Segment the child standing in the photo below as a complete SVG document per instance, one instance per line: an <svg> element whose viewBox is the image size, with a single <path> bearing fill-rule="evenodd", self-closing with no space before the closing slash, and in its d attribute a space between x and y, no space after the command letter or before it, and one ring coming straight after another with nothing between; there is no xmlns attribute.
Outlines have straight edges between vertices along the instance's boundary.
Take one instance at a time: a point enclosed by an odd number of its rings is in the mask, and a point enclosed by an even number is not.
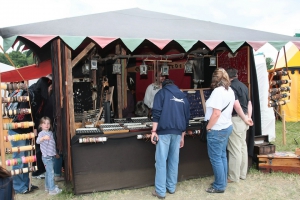
<svg viewBox="0 0 300 200"><path fill-rule="evenodd" d="M42 117L40 121L39 128L39 129L43 130L39 133L36 143L41 145L40 146L42 154L42 160L45 166L46 171L45 182L45 191L49 192L50 195L54 195L58 194L62 192L62 190L58 188L59 187L54 184L54 161L56 154L56 146L54 138L53 133L51 130L51 125L50 121L51 121L49 117Z"/></svg>

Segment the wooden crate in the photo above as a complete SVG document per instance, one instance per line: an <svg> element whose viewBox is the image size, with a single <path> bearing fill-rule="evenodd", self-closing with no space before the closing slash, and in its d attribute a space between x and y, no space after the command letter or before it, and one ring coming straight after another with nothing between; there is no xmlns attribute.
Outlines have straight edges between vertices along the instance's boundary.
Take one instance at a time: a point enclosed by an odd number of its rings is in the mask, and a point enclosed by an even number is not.
<svg viewBox="0 0 300 200"><path fill-rule="evenodd" d="M295 173L300 174L300 156L299 156L292 152L274 152L276 153L265 155L257 155L258 159L258 169L263 172L266 173L278 172L291 173Z"/></svg>
<svg viewBox="0 0 300 200"><path fill-rule="evenodd" d="M268 135L262 135L260 136L255 136L254 141L254 154L257 155L265 155L275 153L275 145L269 143L268 139Z"/></svg>

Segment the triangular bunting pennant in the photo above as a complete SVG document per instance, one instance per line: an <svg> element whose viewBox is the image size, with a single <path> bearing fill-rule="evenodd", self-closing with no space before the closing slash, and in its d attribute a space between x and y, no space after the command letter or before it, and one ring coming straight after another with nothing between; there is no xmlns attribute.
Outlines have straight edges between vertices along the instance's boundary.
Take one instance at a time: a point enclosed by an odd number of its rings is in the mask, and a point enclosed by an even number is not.
<svg viewBox="0 0 300 200"><path fill-rule="evenodd" d="M102 48L104 48L109 44L115 40L119 38L109 37L93 36L89 36L89 38L90 38L94 41Z"/></svg>
<svg viewBox="0 0 300 200"><path fill-rule="evenodd" d="M148 40L158 47L158 48L162 50L166 45L172 41L172 40L167 39L169 40L157 39L148 39Z"/></svg>
<svg viewBox="0 0 300 200"><path fill-rule="evenodd" d="M125 38L121 38L122 41L128 49L132 52L145 40L143 39L137 39Z"/></svg>
<svg viewBox="0 0 300 200"><path fill-rule="evenodd" d="M20 36L25 38L29 40L34 43L41 48L42 47L46 44L51 40L56 37L58 36L52 35L20 35Z"/></svg>
<svg viewBox="0 0 300 200"><path fill-rule="evenodd" d="M202 40L199 42L202 42L204 44L211 50L215 49L215 47L219 45L219 44L223 42L224 41L214 40Z"/></svg>
<svg viewBox="0 0 300 200"><path fill-rule="evenodd" d="M11 47L13 47L11 46L15 43L17 36L13 36L8 38L3 39L3 45L4 53Z"/></svg>
<svg viewBox="0 0 300 200"><path fill-rule="evenodd" d="M28 50L26 53L26 57L30 57L29 56L32 52L32 50Z"/></svg>
<svg viewBox="0 0 300 200"><path fill-rule="evenodd" d="M199 41L197 40L174 40L177 42L181 45L186 52L187 52Z"/></svg>
<svg viewBox="0 0 300 200"><path fill-rule="evenodd" d="M246 42L244 41L224 41L232 52L235 53L237 49L238 49Z"/></svg>
<svg viewBox="0 0 300 200"><path fill-rule="evenodd" d="M300 41L291 41L298 49L299 51L300 49Z"/></svg>
<svg viewBox="0 0 300 200"><path fill-rule="evenodd" d="M17 51L19 51L22 45L23 47L24 43L20 41L18 46L16 50Z"/></svg>
<svg viewBox="0 0 300 200"><path fill-rule="evenodd" d="M80 36L60 36L60 37L71 49L75 50L83 41L86 37Z"/></svg>
<svg viewBox="0 0 300 200"><path fill-rule="evenodd" d="M282 47L286 45L288 42L289 41L269 41L268 43L274 47L277 51L280 51Z"/></svg>
<svg viewBox="0 0 300 200"><path fill-rule="evenodd" d="M248 44L256 51L261 48L261 47L267 43L266 41L247 41Z"/></svg>

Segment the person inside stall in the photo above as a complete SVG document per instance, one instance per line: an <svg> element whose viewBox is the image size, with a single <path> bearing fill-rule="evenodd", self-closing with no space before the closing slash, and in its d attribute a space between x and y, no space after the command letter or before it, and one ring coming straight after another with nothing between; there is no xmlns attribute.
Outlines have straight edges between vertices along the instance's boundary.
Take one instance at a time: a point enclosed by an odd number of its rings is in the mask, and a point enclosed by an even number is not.
<svg viewBox="0 0 300 200"><path fill-rule="evenodd" d="M148 107L149 111L148 115L151 116L151 110L153 106L153 103L155 95L162 87L162 84L163 82L166 78L166 76L162 76L160 71L159 76L159 85L158 85L155 83L151 83L147 88L145 93L144 100L143 99L144 104Z"/></svg>
<svg viewBox="0 0 300 200"><path fill-rule="evenodd" d="M52 76L50 75L45 76L47 77L41 77L35 84L31 85L28 89L32 91L34 98L35 104L32 108L32 112L33 120L35 125L34 128L34 132L37 138L38 133L37 131L39 123L40 120L43 115L43 111L45 108L45 106L49 96L48 91L49 86L52 84ZM36 156L37 160L35 165L38 167L38 170L32 173L32 177L35 178L40 179L44 179L45 177L44 172L45 174L45 168L41 158L40 144L36 144Z"/></svg>
<svg viewBox="0 0 300 200"><path fill-rule="evenodd" d="M130 87L130 85L127 80L127 103L126 107L123 108L122 113L123 118L130 118L135 116L134 113L135 108L134 99L133 95L129 87Z"/></svg>

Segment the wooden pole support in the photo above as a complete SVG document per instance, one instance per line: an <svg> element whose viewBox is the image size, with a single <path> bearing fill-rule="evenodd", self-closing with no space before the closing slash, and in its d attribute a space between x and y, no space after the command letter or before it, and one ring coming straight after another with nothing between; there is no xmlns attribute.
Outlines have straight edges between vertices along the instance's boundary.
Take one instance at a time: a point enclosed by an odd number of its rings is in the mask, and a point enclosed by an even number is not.
<svg viewBox="0 0 300 200"><path fill-rule="evenodd" d="M285 116L285 112L283 109L282 113L282 117L283 129L283 145L286 145L286 125Z"/></svg>

